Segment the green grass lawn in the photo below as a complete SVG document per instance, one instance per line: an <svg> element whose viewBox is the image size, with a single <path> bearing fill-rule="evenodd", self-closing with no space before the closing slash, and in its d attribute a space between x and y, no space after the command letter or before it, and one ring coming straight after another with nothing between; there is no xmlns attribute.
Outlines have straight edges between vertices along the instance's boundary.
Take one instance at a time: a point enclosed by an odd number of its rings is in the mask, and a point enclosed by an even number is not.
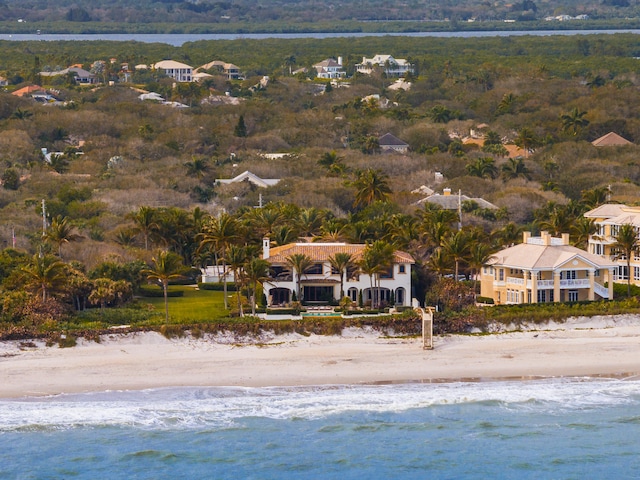
<svg viewBox="0 0 640 480"><path fill-rule="evenodd" d="M176 291L180 290L184 292L183 297L169 297L168 302L170 323L176 323L207 322L228 318L228 313L224 308L224 303L223 292L219 291L203 290L199 290L192 286L170 286L169 291ZM158 312L162 313L164 322L164 299L161 297L141 297L139 301L153 306Z"/></svg>

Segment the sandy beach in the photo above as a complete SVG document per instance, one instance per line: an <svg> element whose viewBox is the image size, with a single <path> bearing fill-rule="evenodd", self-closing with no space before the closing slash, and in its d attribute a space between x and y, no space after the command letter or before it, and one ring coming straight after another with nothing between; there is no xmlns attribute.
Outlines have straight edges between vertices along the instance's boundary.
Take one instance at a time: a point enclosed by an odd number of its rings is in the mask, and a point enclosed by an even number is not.
<svg viewBox="0 0 640 480"><path fill-rule="evenodd" d="M259 339L238 339L226 336L168 339L156 333L118 334L103 336L101 343L81 341L73 348L60 348L14 341L0 343L0 398L34 396L95 391L126 390L181 386L245 386L249 387L404 382L476 381L498 379L523 379L565 376L601 376L634 377L640 373L640 314L610 317L575 318L564 324L549 324L532 327L526 331L496 333L489 335L454 335L434 338L434 350L423 350L420 339L381 337L374 332L354 329L343 332L343 336L270 336Z"/></svg>

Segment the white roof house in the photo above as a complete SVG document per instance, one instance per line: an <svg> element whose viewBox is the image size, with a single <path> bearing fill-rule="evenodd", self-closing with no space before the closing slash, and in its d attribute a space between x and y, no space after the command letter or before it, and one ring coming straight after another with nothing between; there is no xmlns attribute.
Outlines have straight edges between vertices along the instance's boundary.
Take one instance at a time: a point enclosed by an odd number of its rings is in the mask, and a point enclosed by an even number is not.
<svg viewBox="0 0 640 480"><path fill-rule="evenodd" d="M172 60L163 60L153 65L154 70L162 70L168 76L174 78L178 82L193 82L193 69L191 66Z"/></svg>
<svg viewBox="0 0 640 480"><path fill-rule="evenodd" d="M412 65L405 59L397 59L390 55L381 55L377 54L372 58L363 57L362 63L356 65L356 70L360 73L367 74L371 74L375 67L381 67L387 76L396 77L402 77L414 71Z"/></svg>
<svg viewBox="0 0 640 480"><path fill-rule="evenodd" d="M229 184L247 181L259 187L264 188L274 186L280 182L280 179L263 179L252 173L248 171L246 171L233 178L229 179L216 179L215 182L219 184Z"/></svg>
<svg viewBox="0 0 640 480"><path fill-rule="evenodd" d="M343 67L342 61L342 57L338 57L337 61L332 58L326 59L318 63L313 65L313 67L316 71L316 75L318 78L329 79L333 79L342 78L346 76L346 72Z"/></svg>
<svg viewBox="0 0 640 480"><path fill-rule="evenodd" d="M241 76L239 67L231 63L216 60L200 66L196 70L196 72L203 72L209 70L216 70L224 74L230 80L235 80L240 79Z"/></svg>
<svg viewBox="0 0 640 480"><path fill-rule="evenodd" d="M569 244L569 234L564 234L560 237L553 237L547 232L541 232L541 237L532 237L530 232L523 232L523 243L504 249L494 254L483 268L481 274L481 295L493 299L496 304L567 302L613 298L613 276L616 265L610 261Z"/></svg>

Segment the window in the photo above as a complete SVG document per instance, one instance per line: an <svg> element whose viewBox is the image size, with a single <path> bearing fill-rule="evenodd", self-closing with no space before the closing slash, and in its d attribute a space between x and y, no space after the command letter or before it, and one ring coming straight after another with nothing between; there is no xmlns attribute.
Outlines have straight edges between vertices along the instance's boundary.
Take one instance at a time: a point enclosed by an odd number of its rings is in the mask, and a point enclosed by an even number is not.
<svg viewBox="0 0 640 480"><path fill-rule="evenodd" d="M538 290L537 295L537 302L540 303L545 303L546 301L546 291L544 290Z"/></svg>
<svg viewBox="0 0 640 480"><path fill-rule="evenodd" d="M349 287L347 294L349 298L350 298L352 302L357 302L358 300L358 291L355 287L351 287L350 289Z"/></svg>
<svg viewBox="0 0 640 480"><path fill-rule="evenodd" d="M499 281L504 281L504 269L500 268L498 274L499 272Z"/></svg>
<svg viewBox="0 0 640 480"><path fill-rule="evenodd" d="M632 278L636 281L640 280L640 267L635 266L633 267L634 273L634 278Z"/></svg>
<svg viewBox="0 0 640 480"><path fill-rule="evenodd" d="M576 271L574 270L570 270L568 271L560 272L560 279L575 280L576 278Z"/></svg>
<svg viewBox="0 0 640 480"><path fill-rule="evenodd" d="M312 265L309 269L307 269L305 273L308 274L322 274L323 272L323 264L319 263L317 263Z"/></svg>
<svg viewBox="0 0 640 480"><path fill-rule="evenodd" d="M406 266L404 265L399 265L399 273L406 273Z"/></svg>
<svg viewBox="0 0 640 480"><path fill-rule="evenodd" d="M578 291L576 290L570 290L568 293L568 301L571 302L577 302L578 300Z"/></svg>

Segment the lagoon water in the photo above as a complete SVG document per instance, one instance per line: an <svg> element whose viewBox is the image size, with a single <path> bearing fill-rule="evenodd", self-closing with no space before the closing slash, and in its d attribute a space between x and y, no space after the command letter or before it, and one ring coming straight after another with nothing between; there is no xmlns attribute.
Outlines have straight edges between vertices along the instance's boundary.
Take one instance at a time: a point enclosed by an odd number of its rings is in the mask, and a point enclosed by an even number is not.
<svg viewBox="0 0 640 480"><path fill-rule="evenodd" d="M163 43L178 47L185 43L206 40L224 40L277 38L284 39L313 38L319 39L328 38L348 38L394 36L413 37L468 38L507 36L520 36L585 35L627 33L640 34L640 30L634 29L624 29L622 30L550 30L528 31L470 31L436 32L362 33L358 32L332 33L297 33L233 34L45 34L0 34L0 40L17 41L135 41L145 43Z"/></svg>
<svg viewBox="0 0 640 480"><path fill-rule="evenodd" d="M129 392L108 392L0 401L0 478L17 479L163 479L167 478L268 479L473 478L640 478L640 380L582 378L489 382L265 388L175 388Z"/></svg>

